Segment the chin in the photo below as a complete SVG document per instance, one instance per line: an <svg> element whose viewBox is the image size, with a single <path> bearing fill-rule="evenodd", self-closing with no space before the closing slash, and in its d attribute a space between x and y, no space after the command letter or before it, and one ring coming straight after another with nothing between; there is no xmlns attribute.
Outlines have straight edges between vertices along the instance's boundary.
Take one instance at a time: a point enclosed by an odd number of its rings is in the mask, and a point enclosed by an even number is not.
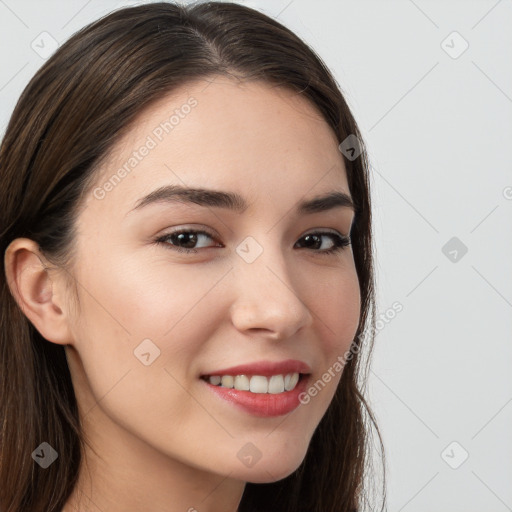
<svg viewBox="0 0 512 512"><path fill-rule="evenodd" d="M297 458L289 457L280 460L276 459L272 460L270 459L258 461L253 467L245 469L238 474L239 478L249 483L272 483L284 479L297 470L304 458L304 456L296 457Z"/></svg>

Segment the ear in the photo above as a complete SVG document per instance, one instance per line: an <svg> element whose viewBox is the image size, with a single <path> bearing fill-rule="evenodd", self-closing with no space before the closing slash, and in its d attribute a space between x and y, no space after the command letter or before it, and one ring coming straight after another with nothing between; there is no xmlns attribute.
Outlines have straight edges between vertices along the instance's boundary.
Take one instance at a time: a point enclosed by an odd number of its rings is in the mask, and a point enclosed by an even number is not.
<svg viewBox="0 0 512 512"><path fill-rule="evenodd" d="M68 325L69 320L66 309L64 280L60 274L52 279L44 258L35 242L26 238L18 238L11 242L5 252L4 261L7 283L14 298L25 315L44 338L54 343L64 345L73 343L72 333Z"/></svg>

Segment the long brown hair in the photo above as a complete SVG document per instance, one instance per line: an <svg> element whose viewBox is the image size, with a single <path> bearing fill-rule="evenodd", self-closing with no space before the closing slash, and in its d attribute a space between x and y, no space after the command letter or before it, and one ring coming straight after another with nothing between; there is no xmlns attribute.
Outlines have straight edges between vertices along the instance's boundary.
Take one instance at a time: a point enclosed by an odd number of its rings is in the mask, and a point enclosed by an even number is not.
<svg viewBox="0 0 512 512"><path fill-rule="evenodd" d="M118 10L81 29L50 57L24 90L14 110L0 148L0 249L2 255L11 241L21 236L34 240L50 263L66 270L74 257L75 223L81 205L104 157L147 105L189 81L220 75L236 76L244 80L262 80L302 94L319 110L341 143L351 134L359 138L361 156L344 159L350 191L357 208L351 234L352 246L361 292L361 314L359 326L335 396L314 434L302 465L288 477L270 484L246 484L239 512L349 512L360 509L367 496L365 477L371 478L371 427L375 427L384 457L382 442L373 414L363 396L375 329L375 308L368 158L359 129L333 76L313 50L282 24L253 9L225 2L207 2L186 7L170 3L156 3ZM75 395L63 346L46 341L24 315L9 288L4 269L0 274L0 509L4 512L60 512L76 484L84 447ZM34 463L30 454L44 440L59 452L59 459L45 470ZM362 348L368 353L367 366L361 363Z"/></svg>

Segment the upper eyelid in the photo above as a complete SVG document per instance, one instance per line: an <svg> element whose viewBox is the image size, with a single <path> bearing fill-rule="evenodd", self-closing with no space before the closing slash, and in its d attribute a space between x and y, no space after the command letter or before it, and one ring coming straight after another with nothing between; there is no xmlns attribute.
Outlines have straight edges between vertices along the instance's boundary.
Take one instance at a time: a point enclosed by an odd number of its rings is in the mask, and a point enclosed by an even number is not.
<svg viewBox="0 0 512 512"><path fill-rule="evenodd" d="M164 237L176 234L187 232L192 232L198 234L204 234L212 238L216 239L220 238L220 237L204 228L184 227L179 227L167 232L163 233L160 237ZM329 234L338 235L344 237L350 237L350 233L347 235L345 235L341 232L333 228L322 228L312 228L301 235L300 238L301 238L310 234Z"/></svg>

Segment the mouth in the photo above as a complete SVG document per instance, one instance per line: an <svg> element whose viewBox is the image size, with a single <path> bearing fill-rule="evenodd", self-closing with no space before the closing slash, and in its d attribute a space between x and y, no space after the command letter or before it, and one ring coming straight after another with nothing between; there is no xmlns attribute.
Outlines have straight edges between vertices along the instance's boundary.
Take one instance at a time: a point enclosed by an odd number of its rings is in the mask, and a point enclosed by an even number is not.
<svg viewBox="0 0 512 512"><path fill-rule="evenodd" d="M306 388L312 373L312 368L305 362L295 359L288 359L280 361L259 360L226 368L212 370L200 376L200 380L204 381L208 392L212 393L212 399L220 399L220 403L227 402L239 410L254 416L265 417L274 417L290 413L302 403L300 398Z"/></svg>
<svg viewBox="0 0 512 512"><path fill-rule="evenodd" d="M285 374L277 374L269 376L240 374L234 375L224 374L226 375L204 375L200 378L213 386L258 394L277 394L290 392L295 390L299 384L305 380L310 374L306 373L293 372Z"/></svg>
<svg viewBox="0 0 512 512"><path fill-rule="evenodd" d="M262 418L271 418L288 414L298 408L302 403L300 398L307 388L311 374L294 372L287 374L279 374L267 376L239 374L235 375L204 375L199 378L204 382L207 390L212 393L212 398L246 414Z"/></svg>

